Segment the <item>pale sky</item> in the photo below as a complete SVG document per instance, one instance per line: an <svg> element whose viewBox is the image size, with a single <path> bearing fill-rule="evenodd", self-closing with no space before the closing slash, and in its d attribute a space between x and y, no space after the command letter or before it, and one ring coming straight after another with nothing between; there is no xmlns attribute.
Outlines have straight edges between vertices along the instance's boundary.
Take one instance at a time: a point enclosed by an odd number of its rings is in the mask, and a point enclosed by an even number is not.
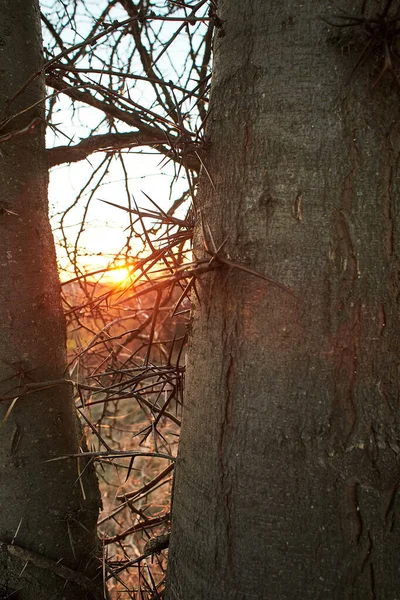
<svg viewBox="0 0 400 600"><path fill-rule="evenodd" d="M113 256L121 250L126 240L129 223L128 213L103 203L100 199L128 207L127 194L133 195L139 207L150 207L155 210L141 191L152 198L164 210L168 210L174 200L180 197L187 188L186 178L183 170L171 186L177 167L171 162L165 164L164 157L144 147L141 154L137 149L123 153L125 166L128 176L129 191L127 191L123 170L118 160L113 158L109 172L103 179L95 193L90 197L92 185L84 192L79 203L69 211L63 225L68 243L73 245L83 217L85 204L89 201L86 225L79 242L80 265L83 270L91 271L106 267ZM74 204L76 198L96 169L106 157L106 153L100 152L81 162L54 167L50 173L49 198L50 211L60 265L65 268L68 262L65 251L60 244L62 240L59 224L60 214ZM73 144L88 137L95 128L95 133L108 133L108 124L102 113L90 107L80 106L78 110L71 111L71 102L65 95L59 94L53 111L52 122L57 125L58 132L48 128L47 147ZM186 35L179 34L158 65L165 78L180 83L177 70L184 72L188 49ZM150 106L154 100L154 93L148 83L137 81L129 93L138 104ZM95 53L90 63L92 67L102 67L108 48L99 44L90 51ZM91 23L82 6L83 11L80 21L82 28L80 35L86 35ZM165 23L163 34L168 40L179 26L179 23ZM65 42L74 43L75 33L67 27L63 35ZM90 11L101 13L103 4L100 0L89 5ZM143 68L137 57L132 65L139 73L143 73ZM116 121L119 132L130 131L128 126ZM44 26L44 45L50 42L49 34ZM190 112L190 106L186 102L181 109ZM120 16L118 12L111 16L116 19L126 14L122 11ZM185 214L188 206L181 208L180 217ZM84 65L88 58L83 56L80 66ZM51 2L48 7L48 14L52 15ZM68 276L61 271L61 276L64 280ZM41 5L45 10L45 1Z"/></svg>
<svg viewBox="0 0 400 600"><path fill-rule="evenodd" d="M112 257L120 251L124 244L127 234L125 230L129 225L129 216L127 212L103 203L99 200L105 200L128 207L127 193L124 176L121 167L115 159L112 167L91 199L87 219L87 225L80 239L80 250L85 249L93 255L81 260L82 267L90 271L106 267ZM149 196L164 210L168 210L172 202L171 197L174 199L180 196L186 188L186 181L183 174L172 184L174 169L173 164L159 166L163 157L157 153L141 154L131 152L125 154L125 165L128 172L129 193L133 195L139 207L150 207L155 210L143 192ZM73 204L77 195L91 176L94 168L104 159L105 153L96 153L86 160L68 165L62 165L51 169L49 191L50 214L55 216L52 220L56 243L62 238L57 224L59 219L58 213ZM70 211L65 222L65 230L72 244L82 221L83 208L90 195L90 189L84 193L81 203ZM62 267L66 264L65 253L58 243L57 245L58 256ZM142 249L137 244L137 250Z"/></svg>

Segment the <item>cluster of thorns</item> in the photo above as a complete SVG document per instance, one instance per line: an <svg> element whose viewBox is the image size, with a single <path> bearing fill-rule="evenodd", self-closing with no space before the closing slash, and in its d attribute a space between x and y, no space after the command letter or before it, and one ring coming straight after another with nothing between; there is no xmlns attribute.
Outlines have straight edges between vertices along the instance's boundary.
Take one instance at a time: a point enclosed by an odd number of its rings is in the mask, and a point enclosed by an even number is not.
<svg viewBox="0 0 400 600"><path fill-rule="evenodd" d="M325 22L334 27L353 29L355 33L361 33L366 38L366 42L349 77L349 81L360 67L371 58L376 58L379 63L379 74L375 81L374 86L378 84L385 74L390 74L396 85L400 87L399 75L400 57L398 48L400 33L400 7L393 8L394 0L387 0L381 11L369 12L367 8L368 0L362 0L360 13L356 15L343 11L339 11L330 18L323 18Z"/></svg>

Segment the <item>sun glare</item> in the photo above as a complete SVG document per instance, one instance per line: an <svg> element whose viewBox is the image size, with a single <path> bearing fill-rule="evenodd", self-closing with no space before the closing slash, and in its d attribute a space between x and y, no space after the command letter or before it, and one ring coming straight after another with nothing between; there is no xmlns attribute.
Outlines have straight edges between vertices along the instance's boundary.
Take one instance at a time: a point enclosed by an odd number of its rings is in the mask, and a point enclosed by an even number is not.
<svg viewBox="0 0 400 600"><path fill-rule="evenodd" d="M121 267L113 269L112 269L107 272L106 277L108 280L113 282L114 283L123 283L127 281L128 281L131 276L131 273L129 269L125 267Z"/></svg>

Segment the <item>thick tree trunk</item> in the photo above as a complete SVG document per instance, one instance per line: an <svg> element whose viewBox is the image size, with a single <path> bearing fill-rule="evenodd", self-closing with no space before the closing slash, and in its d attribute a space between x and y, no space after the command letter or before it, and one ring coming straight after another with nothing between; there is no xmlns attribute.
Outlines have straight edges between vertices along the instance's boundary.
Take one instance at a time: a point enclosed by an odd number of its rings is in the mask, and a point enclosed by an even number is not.
<svg viewBox="0 0 400 600"><path fill-rule="evenodd" d="M40 14L37 0L0 0L0 113L3 127L0 132L0 375L0 596L29 600L94 598L94 584L90 582L98 566L96 556L96 524L99 500L95 475L89 468L81 478L85 463L72 460L45 462L60 455L78 452L81 437L69 388L64 385L25 394L27 384L60 379L65 376L65 324L62 312L54 246L48 218L47 193L47 168L44 141L44 85L42 76L36 77L12 102L8 102L43 63L40 30ZM32 123L29 133L14 135ZM3 398L19 398L12 402Z"/></svg>
<svg viewBox="0 0 400 600"><path fill-rule="evenodd" d="M211 143L198 200L198 254L202 246L200 220L209 225L217 247L229 235L222 254L290 287L294 295L240 270L224 267L203 277L198 287L200 303L196 301L189 357L183 429L176 477L167 600L316 599L398 599L400 586L399 471L399 272L399 106L399 93L388 71L374 88L382 56L367 60L348 85L346 81L366 41L347 28L348 43L341 40L341 32L322 21L342 9L358 14L359 2L306 1L219 0L218 9L226 35L217 37L208 132Z"/></svg>

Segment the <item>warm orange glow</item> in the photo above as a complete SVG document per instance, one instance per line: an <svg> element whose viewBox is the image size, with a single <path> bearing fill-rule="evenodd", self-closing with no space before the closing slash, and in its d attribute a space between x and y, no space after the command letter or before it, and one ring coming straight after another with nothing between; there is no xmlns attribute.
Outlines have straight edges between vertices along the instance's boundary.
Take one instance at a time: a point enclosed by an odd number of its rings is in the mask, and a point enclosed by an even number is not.
<svg viewBox="0 0 400 600"><path fill-rule="evenodd" d="M129 280L131 276L131 271L126 267L121 267L117 268L108 270L105 276L106 279L113 282L114 283L124 283L124 282Z"/></svg>

